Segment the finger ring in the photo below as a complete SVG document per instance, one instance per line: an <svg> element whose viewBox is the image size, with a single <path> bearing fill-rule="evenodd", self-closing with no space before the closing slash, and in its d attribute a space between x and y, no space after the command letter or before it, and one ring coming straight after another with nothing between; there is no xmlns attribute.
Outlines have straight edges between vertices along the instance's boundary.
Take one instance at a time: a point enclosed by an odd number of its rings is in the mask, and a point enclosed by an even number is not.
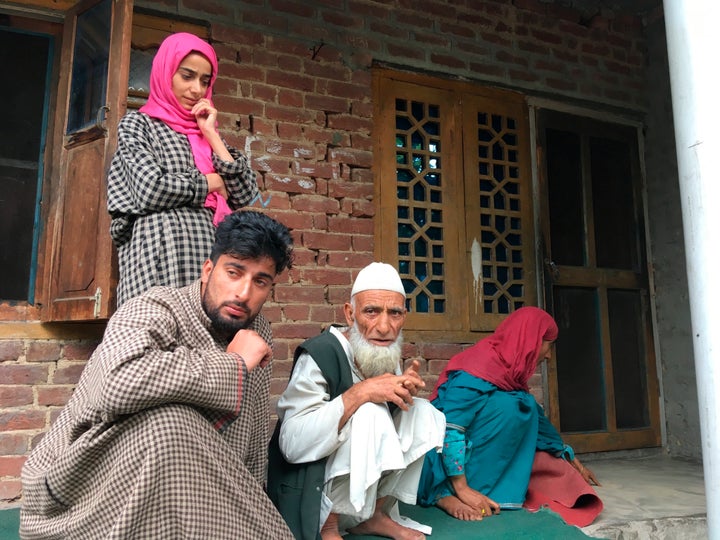
<svg viewBox="0 0 720 540"><path fill-rule="evenodd" d="M486 512L484 508L481 510L481 514L484 515L486 514Z"/></svg>

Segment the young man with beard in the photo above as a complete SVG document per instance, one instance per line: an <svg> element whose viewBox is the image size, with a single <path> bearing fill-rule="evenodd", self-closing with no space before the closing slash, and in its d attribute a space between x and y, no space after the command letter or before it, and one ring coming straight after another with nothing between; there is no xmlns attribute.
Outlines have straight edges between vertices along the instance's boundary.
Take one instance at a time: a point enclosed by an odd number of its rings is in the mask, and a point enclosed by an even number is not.
<svg viewBox="0 0 720 540"><path fill-rule="evenodd" d="M295 362L290 381L278 404L279 423L271 441L268 492L297 538L305 540L339 540L343 531L411 540L425 539L424 533L397 523L396 501L414 504L425 452L441 447L445 430L445 417L427 401L416 397L419 389L425 386L417 371L419 364L415 360L405 372L401 370L402 327L405 319L405 293L398 272L389 264L373 263L360 271L352 289L350 302L344 306L347 328L332 327L301 345L295 353Z"/></svg>
<svg viewBox="0 0 720 540"><path fill-rule="evenodd" d="M231 214L218 226L214 247L198 281L184 288L155 287L123 304L109 322L102 342L93 353L65 410L29 457L23 469L23 504L21 512L21 535L25 538L137 538L292 539L291 533L263 489L267 465L271 334L268 322L260 313L277 276L292 264L292 240L286 227L262 213L249 211Z"/></svg>

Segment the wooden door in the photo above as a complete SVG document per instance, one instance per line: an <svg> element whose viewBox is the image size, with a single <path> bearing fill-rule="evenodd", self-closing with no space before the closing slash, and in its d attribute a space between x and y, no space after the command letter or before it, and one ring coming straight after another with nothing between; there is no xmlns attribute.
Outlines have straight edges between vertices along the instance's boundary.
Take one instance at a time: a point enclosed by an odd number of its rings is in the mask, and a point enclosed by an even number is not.
<svg viewBox="0 0 720 540"><path fill-rule="evenodd" d="M547 307L558 322L560 333L552 360L548 366L551 419L560 430L565 440L579 452L602 451L655 446L660 444L658 393L653 345L637 128L542 110L538 116L543 242Z"/></svg>
<svg viewBox="0 0 720 540"><path fill-rule="evenodd" d="M79 3L69 11L65 19L55 125L57 130L53 160L55 172L50 195L45 244L52 247L46 265L47 295L42 312L43 320L61 321L103 319L109 317L115 305L114 291L117 280L115 254L109 232L110 221L106 203L106 173L116 146L117 126L126 108L132 14L132 0L87 0Z"/></svg>

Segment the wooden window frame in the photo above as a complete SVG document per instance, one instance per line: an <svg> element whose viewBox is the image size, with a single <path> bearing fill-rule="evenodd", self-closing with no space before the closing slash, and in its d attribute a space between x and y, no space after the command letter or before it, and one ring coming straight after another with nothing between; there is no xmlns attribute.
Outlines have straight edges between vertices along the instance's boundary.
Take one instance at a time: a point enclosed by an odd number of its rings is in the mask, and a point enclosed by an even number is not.
<svg viewBox="0 0 720 540"><path fill-rule="evenodd" d="M66 113L71 71L62 67L72 65L72 43L75 30L75 15L95 4L96 0L36 0L29 3L41 10L54 10L50 21L37 19L37 10L25 13L22 8L15 8L11 15L21 25L56 37L51 79L50 109L56 112L48 116L47 143L43 153L44 169L41 190L42 208L39 225L40 231L35 272L33 303L0 300L0 318L5 320L55 322L72 321L105 321L114 312L117 277L117 256L110 237L104 179L116 146L118 122L128 106L136 108L146 101L147 93L134 95L127 86L131 47L142 49L156 47L168 35L175 32L190 32L210 40L210 25L194 20L174 18L140 9L134 11L132 0L114 0L113 30L110 47L115 58L110 60L113 73L108 74L107 99L108 111L100 124L70 135L65 135ZM63 282L73 279L73 266L86 263L93 266L91 285L84 291L63 291ZM88 155L68 164L70 153L84 145L89 149ZM76 217L89 223L84 229ZM79 239L77 230L85 231Z"/></svg>
<svg viewBox="0 0 720 540"><path fill-rule="evenodd" d="M375 107L374 165L375 197L378 202L375 223L375 259L398 265L397 202L397 186L395 152L395 118L394 99L403 91L403 99L432 97L443 104L443 109L451 112L442 121L442 157L444 176L448 180L444 193L443 203L446 229L445 260L448 309L444 314L408 313L404 332L409 339L421 338L427 341L476 342L480 333L491 332L508 313L499 313L477 315L470 310L477 298L471 258L473 253L472 243L478 232L472 224L478 222L479 210L467 201L477 200L477 175L473 175L471 160L465 157L478 152L471 146L478 141L469 135L474 128L468 114L475 107L483 105L501 113L512 112L518 124L518 152L522 178L522 238L524 282L524 305L537 305L537 285L529 117L525 95L516 92L459 81L446 80L422 74L402 72L378 66L373 71L373 92Z"/></svg>

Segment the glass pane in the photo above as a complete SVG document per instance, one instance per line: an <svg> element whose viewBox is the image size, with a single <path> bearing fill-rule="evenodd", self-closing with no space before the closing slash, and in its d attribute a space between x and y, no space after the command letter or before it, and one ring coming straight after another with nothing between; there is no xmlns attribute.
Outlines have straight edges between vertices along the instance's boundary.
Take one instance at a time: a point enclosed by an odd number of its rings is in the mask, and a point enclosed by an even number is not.
<svg viewBox="0 0 720 540"><path fill-rule="evenodd" d="M111 21L111 0L105 0L78 16L72 71L71 89L68 116L67 133L71 133L94 125L100 108L105 105Z"/></svg>
<svg viewBox="0 0 720 540"><path fill-rule="evenodd" d="M439 106L415 101L411 102L408 108L406 102L397 99L395 125L396 175L398 203L398 222L397 226L399 266L401 277L406 285L408 310L415 313L443 313L446 307L444 281L443 236L444 226L442 209L444 184L441 154L442 141L439 137L441 127ZM434 280L427 280L431 269Z"/></svg>
<svg viewBox="0 0 720 540"><path fill-rule="evenodd" d="M559 403L561 412L560 425L563 432L597 431L606 429L604 390L605 386L600 335L600 323L598 317L598 295L596 289L584 288L554 287L554 306L555 318L559 327L559 335L556 345L558 388Z"/></svg>
<svg viewBox="0 0 720 540"><path fill-rule="evenodd" d="M639 291L615 290L608 290L608 303L610 322L611 345L617 429L643 428L649 426L649 412L647 398L646 374L644 360L646 352L644 340L642 299Z"/></svg>
<svg viewBox="0 0 720 540"><path fill-rule="evenodd" d="M509 224L513 223L520 230L520 180L517 167L519 138L514 119L499 114L479 113L477 117L477 182L479 197L477 204L481 210L476 229L479 235L482 258L483 290L484 297L482 306L485 313L510 313L517 302L523 303L524 287L523 281L522 237L518 234L509 234Z"/></svg>
<svg viewBox="0 0 720 540"><path fill-rule="evenodd" d="M3 121L0 125L0 206L0 266L2 274L0 281L0 300L32 301L35 245L39 228L35 226L38 203L39 181L42 170L41 156L48 69L51 51L51 42L47 37L27 34L0 28L0 62L6 74L5 82L0 90L0 100L6 104Z"/></svg>
<svg viewBox="0 0 720 540"><path fill-rule="evenodd" d="M590 138L590 145L595 237L597 266L609 268L639 270L638 228L635 219L633 182L631 160L631 149L628 143L598 138Z"/></svg>
<svg viewBox="0 0 720 540"><path fill-rule="evenodd" d="M577 134L551 129L546 129L547 174L550 212L551 255L554 262L561 265L584 266L585 260L583 198L581 166L581 143Z"/></svg>

